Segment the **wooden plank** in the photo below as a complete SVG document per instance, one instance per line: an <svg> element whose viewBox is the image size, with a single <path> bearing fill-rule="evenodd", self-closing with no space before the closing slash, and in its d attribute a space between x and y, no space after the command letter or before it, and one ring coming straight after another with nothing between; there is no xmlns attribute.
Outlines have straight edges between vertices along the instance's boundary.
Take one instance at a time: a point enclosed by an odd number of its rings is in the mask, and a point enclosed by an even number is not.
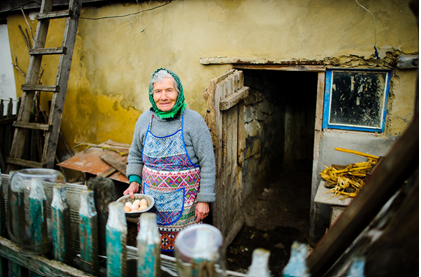
<svg viewBox="0 0 421 277"><path fill-rule="evenodd" d="M249 88L247 87L243 87L237 92L232 94L224 99L220 101L220 104L219 109L222 111L228 110L229 109L240 102L242 100L249 96Z"/></svg>
<svg viewBox="0 0 421 277"><path fill-rule="evenodd" d="M318 183L318 179L319 175L317 171L320 153L320 143L322 130L323 116L324 95L325 83L325 73L323 72L318 73L317 96L316 101L315 124L314 138L313 157L313 165L312 174L310 208L310 224L309 233L311 237L315 237L315 229L316 207L314 201L317 189Z"/></svg>
<svg viewBox="0 0 421 277"><path fill-rule="evenodd" d="M6 12L17 11L21 12L21 8L26 11L38 10L39 12L40 6L40 1L34 2L29 2L26 0L8 0L0 2L0 12ZM68 6L69 2L69 0L55 0L54 3L54 7L59 7ZM107 0L84 0L81 2L85 3L89 3L102 2L109 3L105 1Z"/></svg>
<svg viewBox="0 0 421 277"><path fill-rule="evenodd" d="M114 157L107 153L104 153L99 156L101 160L113 167L125 176L126 176L126 164L122 162Z"/></svg>
<svg viewBox="0 0 421 277"><path fill-rule="evenodd" d="M51 130L51 125L38 123L32 123L17 121L16 120L13 124L14 127L30 129L47 131L47 132Z"/></svg>
<svg viewBox="0 0 421 277"><path fill-rule="evenodd" d="M25 91L42 91L51 92L55 92L59 91L59 87L55 85L48 86L46 85L29 85L23 84L21 87L22 90Z"/></svg>
<svg viewBox="0 0 421 277"><path fill-rule="evenodd" d="M34 48L29 50L29 54L32 55L43 55L62 54L66 54L67 50L67 48L63 47L55 47L53 48L38 48L34 49Z"/></svg>
<svg viewBox="0 0 421 277"><path fill-rule="evenodd" d="M214 132L214 147L215 157L216 171L215 190L215 194L219 195L216 199L214 203L212 203L212 208L213 222L214 226L221 230L221 225L222 227L224 221L221 216L223 211L222 209L221 202L223 198L222 169L223 146L222 145L222 117L221 112L219 109L219 104L221 96L223 92L223 84L219 83L216 86L214 93L214 102L215 107L213 109L215 117L214 118L215 127Z"/></svg>
<svg viewBox="0 0 421 277"><path fill-rule="evenodd" d="M62 18L72 16L72 12L68 10L63 10L61 11L56 11L45 13L41 13L36 15L36 19L38 20L53 19L58 18Z"/></svg>
<svg viewBox="0 0 421 277"><path fill-rule="evenodd" d="M208 88L204 91L202 95L205 100L207 104L207 111L204 119L211 133L213 144L215 150L215 148L217 141L216 119L215 108L219 109L219 102L217 106L216 104L215 106L215 97L216 87L219 82L234 72L234 70L229 70L229 71L222 75L218 77L211 80Z"/></svg>
<svg viewBox="0 0 421 277"><path fill-rule="evenodd" d="M388 153L380 161L377 166L368 179L364 187L328 232L322 239L311 254L307 259L307 263L311 276L321 276L328 270L356 238L373 219L383 206L404 183L407 178L419 167L419 114L417 109L410 124L401 137L397 139Z"/></svg>
<svg viewBox="0 0 421 277"><path fill-rule="evenodd" d="M87 273L72 267L64 264L58 261L48 259L44 256L31 256L23 255L20 247L13 242L5 238L0 237L0 255L8 259L14 263L29 269L34 272L43 276L94 276Z"/></svg>
<svg viewBox="0 0 421 277"><path fill-rule="evenodd" d="M245 66L252 65L259 66L261 65L271 67L271 66L275 68L278 66L311 65L315 65L324 66L323 61L281 61L269 60L264 58L248 57L206 57L204 58L200 58L200 63L204 65L217 64L232 64L234 68L241 68L239 66ZM249 68L244 68L247 69Z"/></svg>
<svg viewBox="0 0 421 277"><path fill-rule="evenodd" d="M116 172L117 170L113 167L111 167L111 168L97 175L99 177L107 177Z"/></svg>
<svg viewBox="0 0 421 277"><path fill-rule="evenodd" d="M224 237L224 245L228 246L235 237L243 224L244 220L242 205L242 178L238 177L242 174L242 170L238 166L238 155L237 151L238 135L239 106L237 105L228 110L223 112L223 144L224 148L223 163L222 183L224 184L221 204L223 224L221 231Z"/></svg>
<svg viewBox="0 0 421 277"><path fill-rule="evenodd" d="M235 74L232 74L226 79L224 89L224 99L233 94L234 92L234 78Z"/></svg>
<svg viewBox="0 0 421 277"><path fill-rule="evenodd" d="M221 175L222 163L222 159L223 155L222 148L223 143L222 140L222 117L221 112L219 109L219 104L221 100L223 94L224 84L220 83L219 83L216 88L215 93L215 103L214 101L215 106L214 110L215 114L215 127L216 139L214 147L215 151L216 169L216 176L220 176Z"/></svg>
<svg viewBox="0 0 421 277"><path fill-rule="evenodd" d="M303 65L305 64L297 65L291 64L281 65L283 64L276 65L278 64L271 65L239 64L235 64L234 67L236 69L250 69L267 70L288 71L295 71L316 72L325 72L327 68L323 65Z"/></svg>
<svg viewBox="0 0 421 277"><path fill-rule="evenodd" d="M9 157L7 158L7 162L8 164L19 165L24 167L37 168L42 168L46 166L46 163L30 161L16 158Z"/></svg>

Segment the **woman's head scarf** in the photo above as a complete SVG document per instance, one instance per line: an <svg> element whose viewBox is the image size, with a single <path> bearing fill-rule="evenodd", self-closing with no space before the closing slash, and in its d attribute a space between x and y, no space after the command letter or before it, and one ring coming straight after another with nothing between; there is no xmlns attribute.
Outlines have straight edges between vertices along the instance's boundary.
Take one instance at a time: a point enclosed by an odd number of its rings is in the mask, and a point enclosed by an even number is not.
<svg viewBox="0 0 421 277"><path fill-rule="evenodd" d="M158 109L154 100L153 95L153 84L150 83L149 88L149 99L152 106L154 112L161 118L174 118L179 116L184 110L187 105L185 102L184 93L183 87L179 78L176 74L169 70L164 68L158 68L152 75L152 79L156 73L162 70L164 70L170 74L174 79L174 80L178 86L179 91L177 99L175 104L173 108L169 111L162 111Z"/></svg>

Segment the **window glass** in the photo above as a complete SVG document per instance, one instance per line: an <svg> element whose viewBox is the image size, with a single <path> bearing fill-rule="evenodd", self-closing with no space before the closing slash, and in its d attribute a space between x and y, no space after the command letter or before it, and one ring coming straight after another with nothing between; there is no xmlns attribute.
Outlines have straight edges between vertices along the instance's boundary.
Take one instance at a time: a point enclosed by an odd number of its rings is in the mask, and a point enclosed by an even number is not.
<svg viewBox="0 0 421 277"><path fill-rule="evenodd" d="M326 76L325 108L324 111L324 128L331 128L357 130L381 132L384 128L384 122L385 110L389 85L390 72L386 71L362 70L328 70Z"/></svg>

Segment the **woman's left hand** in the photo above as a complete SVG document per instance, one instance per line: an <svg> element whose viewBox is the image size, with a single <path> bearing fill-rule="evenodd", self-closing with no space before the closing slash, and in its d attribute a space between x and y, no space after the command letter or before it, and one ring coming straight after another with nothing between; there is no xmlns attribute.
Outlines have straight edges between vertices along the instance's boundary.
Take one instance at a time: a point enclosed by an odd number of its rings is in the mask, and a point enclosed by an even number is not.
<svg viewBox="0 0 421 277"><path fill-rule="evenodd" d="M197 223L201 221L207 217L209 213L210 209L209 208L209 203L205 202L199 202L196 206L195 215L197 219L196 220Z"/></svg>

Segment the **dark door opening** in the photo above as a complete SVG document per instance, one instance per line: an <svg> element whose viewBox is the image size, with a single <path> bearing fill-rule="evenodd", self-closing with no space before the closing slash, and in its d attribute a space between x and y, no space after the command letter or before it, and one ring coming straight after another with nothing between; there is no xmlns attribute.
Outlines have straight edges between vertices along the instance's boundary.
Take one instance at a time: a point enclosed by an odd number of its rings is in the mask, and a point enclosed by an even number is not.
<svg viewBox="0 0 421 277"><path fill-rule="evenodd" d="M318 73L312 72L301 72L266 70L244 70L244 85L250 88L250 94L249 99L244 100L244 120L248 133L243 170L243 192L245 223L240 232L228 248L227 253L228 266L230 270L245 271L250 264L253 250L257 248L264 248L270 251L269 268L274 276L282 276L281 271L289 260L292 241L299 241L312 244L308 236L309 228L309 220L315 117L317 91Z"/></svg>

